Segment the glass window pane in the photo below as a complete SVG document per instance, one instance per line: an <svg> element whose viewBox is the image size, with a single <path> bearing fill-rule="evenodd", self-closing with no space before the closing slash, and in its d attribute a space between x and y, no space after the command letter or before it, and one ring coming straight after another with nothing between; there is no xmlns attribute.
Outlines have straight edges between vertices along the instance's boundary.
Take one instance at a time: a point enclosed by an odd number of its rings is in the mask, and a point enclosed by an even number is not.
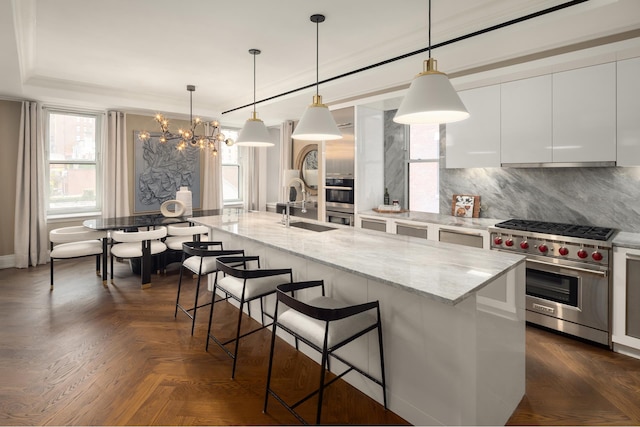
<svg viewBox="0 0 640 427"><path fill-rule="evenodd" d="M64 160L74 160L95 161L96 157L96 118L77 115L73 115L57 113L51 113L49 116L49 157L50 161Z"/></svg>
<svg viewBox="0 0 640 427"><path fill-rule="evenodd" d="M410 138L409 151L411 159L438 159L439 155L439 124L435 124L431 125L410 125Z"/></svg>
<svg viewBox="0 0 640 427"><path fill-rule="evenodd" d="M228 201L239 200L240 196L240 169L238 165L223 165L222 168L223 200Z"/></svg>
<svg viewBox="0 0 640 427"><path fill-rule="evenodd" d="M438 188L439 172L439 162L418 162L409 164L409 210L415 211L439 213L439 192Z"/></svg>
<svg viewBox="0 0 640 427"><path fill-rule="evenodd" d="M96 168L95 164L86 165L82 164L51 164L49 178L49 209L69 209L80 208L84 209L97 207L96 187Z"/></svg>

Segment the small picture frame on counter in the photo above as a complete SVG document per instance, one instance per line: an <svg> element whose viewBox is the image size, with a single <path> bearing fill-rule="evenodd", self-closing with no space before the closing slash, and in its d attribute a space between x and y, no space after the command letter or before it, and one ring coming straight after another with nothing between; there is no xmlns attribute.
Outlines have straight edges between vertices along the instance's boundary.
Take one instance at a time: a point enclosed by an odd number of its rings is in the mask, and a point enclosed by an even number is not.
<svg viewBox="0 0 640 427"><path fill-rule="evenodd" d="M476 195L472 195L454 194L452 200L452 215L457 217L461 217L478 218L480 211L480 196Z"/></svg>

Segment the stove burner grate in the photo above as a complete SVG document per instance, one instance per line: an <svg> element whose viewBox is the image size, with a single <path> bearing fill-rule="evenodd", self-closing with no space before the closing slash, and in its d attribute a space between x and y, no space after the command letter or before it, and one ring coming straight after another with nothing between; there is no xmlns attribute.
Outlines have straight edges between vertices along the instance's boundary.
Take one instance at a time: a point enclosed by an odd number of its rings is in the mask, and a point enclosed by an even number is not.
<svg viewBox="0 0 640 427"><path fill-rule="evenodd" d="M494 225L497 227L516 230L552 234L563 236L606 241L612 236L615 230L611 228L569 224L515 219L511 219Z"/></svg>

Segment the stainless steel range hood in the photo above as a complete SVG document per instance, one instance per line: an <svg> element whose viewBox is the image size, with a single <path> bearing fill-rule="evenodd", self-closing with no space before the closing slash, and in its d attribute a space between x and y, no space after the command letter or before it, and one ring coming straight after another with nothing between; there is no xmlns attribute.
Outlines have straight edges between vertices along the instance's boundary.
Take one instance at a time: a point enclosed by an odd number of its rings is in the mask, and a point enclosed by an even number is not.
<svg viewBox="0 0 640 427"><path fill-rule="evenodd" d="M325 158L326 178L339 177L354 177L355 161L354 117L354 106L341 109L333 110L332 114L343 136L342 139L329 141L325 141Z"/></svg>
<svg viewBox="0 0 640 427"><path fill-rule="evenodd" d="M605 162L561 162L531 163L501 163L501 167L508 168L558 168L581 167L616 167L616 161L607 161Z"/></svg>

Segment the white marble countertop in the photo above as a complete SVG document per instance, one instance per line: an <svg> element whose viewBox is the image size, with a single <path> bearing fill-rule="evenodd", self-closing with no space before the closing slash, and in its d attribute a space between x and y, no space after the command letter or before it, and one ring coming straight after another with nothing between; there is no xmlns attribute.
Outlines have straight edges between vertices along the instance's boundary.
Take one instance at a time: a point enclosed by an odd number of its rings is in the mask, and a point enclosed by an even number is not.
<svg viewBox="0 0 640 427"><path fill-rule="evenodd" d="M613 240L613 245L623 247L635 249L640 249L640 233L625 232L621 231L616 234Z"/></svg>
<svg viewBox="0 0 640 427"><path fill-rule="evenodd" d="M397 213L381 213L370 210L358 212L359 215L389 218L408 221L431 223L448 226L463 227L474 229L480 229L484 230L493 225L504 220L500 219L482 218L466 218L440 214L413 211Z"/></svg>
<svg viewBox="0 0 640 427"><path fill-rule="evenodd" d="M193 222L211 227L317 262L393 286L449 304L455 305L497 278L525 260L523 256L456 245L330 224L337 229L323 232L316 232L293 227L287 228L280 223L281 215L267 212L248 212L231 219L227 216L218 216L193 218ZM305 218L304 222L318 223Z"/></svg>

